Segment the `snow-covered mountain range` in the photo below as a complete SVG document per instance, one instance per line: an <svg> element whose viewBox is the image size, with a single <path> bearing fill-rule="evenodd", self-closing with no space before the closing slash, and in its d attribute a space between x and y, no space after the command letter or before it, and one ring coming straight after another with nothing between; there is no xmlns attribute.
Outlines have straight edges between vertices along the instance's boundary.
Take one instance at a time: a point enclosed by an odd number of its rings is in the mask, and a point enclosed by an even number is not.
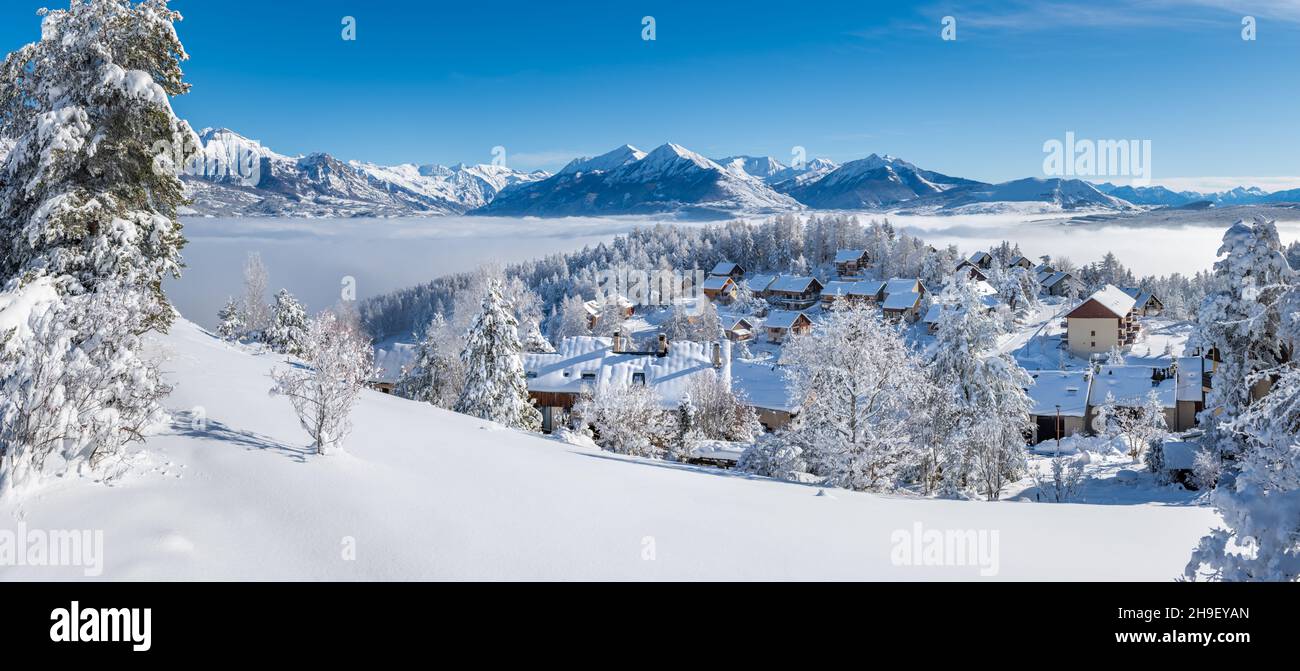
<svg viewBox="0 0 1300 671"><path fill-rule="evenodd" d="M739 162L726 167L676 144L666 143L647 153L626 144L600 156L575 160L554 176L500 192L494 200L478 210L478 214L549 216L672 212L702 216L723 216L737 212L761 213L802 209L801 205L789 196L776 192L759 177L748 173Z"/></svg>
<svg viewBox="0 0 1300 671"><path fill-rule="evenodd" d="M812 209L861 210L900 210L912 212L961 213L1011 210L1124 212L1153 207L1211 207L1300 201L1300 189L1268 193L1254 186L1215 193L1175 191L1160 186L1136 187L1059 178L1029 178L994 184L952 176L921 168L897 157L873 155L841 164L819 157L791 167L770 156L738 155L712 160L677 144L666 143L648 152L626 144L598 156L575 159L553 175L543 171L523 172L499 165L387 165L341 160L323 152L291 158L227 129L206 129L200 135L203 156L186 166L184 178L193 204L189 213L214 216L419 216L461 214L546 217L668 213L685 217L711 218Z"/></svg>
<svg viewBox="0 0 1300 671"><path fill-rule="evenodd" d="M228 129L206 129L199 134L203 149L201 157L187 164L183 176L194 214L221 216L383 216L461 214L490 202L504 187L549 177L545 172L526 173L495 165L413 165L384 166L354 161L345 162L323 152L295 158L279 154Z"/></svg>

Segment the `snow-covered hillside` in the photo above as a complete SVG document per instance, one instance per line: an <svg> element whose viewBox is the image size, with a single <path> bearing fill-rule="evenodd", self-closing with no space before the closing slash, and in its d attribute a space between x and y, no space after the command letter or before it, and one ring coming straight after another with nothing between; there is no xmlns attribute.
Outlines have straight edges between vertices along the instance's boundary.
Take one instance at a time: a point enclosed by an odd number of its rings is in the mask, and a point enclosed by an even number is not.
<svg viewBox="0 0 1300 671"><path fill-rule="evenodd" d="M515 431L376 392L365 392L354 414L355 428L344 453L323 457L312 454L286 399L267 397L268 371L284 357L252 354L214 338L189 322L179 321L168 335L152 337L152 350L166 356L165 371L176 389L167 400L175 421L116 468L122 474L105 484L70 475L0 504L0 527L104 530L105 578L323 578L346 579L465 578L959 579L980 577L980 567L895 565L890 556L900 533L973 531L997 532L996 577L1007 579L1065 578L1169 580L1180 573L1195 543L1215 521L1212 511L1196 506L993 503L931 500L855 493L754 478L714 469L627 458ZM0 578L81 576L83 570L5 566ZM348 547L355 548L355 561L343 558Z"/></svg>

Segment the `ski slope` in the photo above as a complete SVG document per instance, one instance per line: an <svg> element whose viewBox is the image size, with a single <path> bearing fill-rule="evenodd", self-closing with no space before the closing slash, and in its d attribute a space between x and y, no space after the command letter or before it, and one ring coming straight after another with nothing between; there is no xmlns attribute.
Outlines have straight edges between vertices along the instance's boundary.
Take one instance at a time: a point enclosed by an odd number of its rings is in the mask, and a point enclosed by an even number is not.
<svg viewBox="0 0 1300 671"><path fill-rule="evenodd" d="M998 579L1170 580L1179 575L1195 543L1217 520L1210 509L1187 505L1091 505L948 501L865 494L773 481L705 468L625 458L512 430L375 392L363 392L345 454L312 455L286 399L268 397L268 371L284 357L249 353L220 341L188 321L178 321L171 333L151 341L176 389L166 401L176 420L116 468L121 474L106 483L79 475L50 481L0 503L0 528L103 529L105 579L873 579L980 579L982 570ZM900 530L910 532L921 530L996 532L996 566L899 564L892 559ZM84 578L83 568L0 566L0 578Z"/></svg>

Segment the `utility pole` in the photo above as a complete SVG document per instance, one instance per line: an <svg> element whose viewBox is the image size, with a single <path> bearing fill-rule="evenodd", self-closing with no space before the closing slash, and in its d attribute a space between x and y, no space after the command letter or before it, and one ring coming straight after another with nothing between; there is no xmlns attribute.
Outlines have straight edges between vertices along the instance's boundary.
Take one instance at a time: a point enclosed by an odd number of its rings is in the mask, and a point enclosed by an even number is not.
<svg viewBox="0 0 1300 671"><path fill-rule="evenodd" d="M1060 405L1056 404L1056 443L1057 451L1059 452L1061 433L1061 424Z"/></svg>

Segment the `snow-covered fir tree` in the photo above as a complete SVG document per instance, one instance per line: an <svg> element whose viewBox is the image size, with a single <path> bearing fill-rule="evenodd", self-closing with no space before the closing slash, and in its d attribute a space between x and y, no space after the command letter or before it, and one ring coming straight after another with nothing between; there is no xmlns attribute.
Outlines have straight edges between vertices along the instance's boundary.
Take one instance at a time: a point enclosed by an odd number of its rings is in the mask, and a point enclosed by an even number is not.
<svg viewBox="0 0 1300 671"><path fill-rule="evenodd" d="M926 421L919 403L926 381L914 354L908 349L895 329L882 321L877 311L865 306L850 306L831 312L812 334L792 339L785 347L783 361L793 397L804 399L800 416L803 421L787 430L803 434L797 442L810 448L803 455L813 472L836 486L859 490L889 490L901 486L907 471L921 458L914 430Z"/></svg>
<svg viewBox="0 0 1300 671"><path fill-rule="evenodd" d="M457 349L459 340L451 331L445 318L440 314L435 316L426 327L417 344L414 359L403 368L394 389L395 395L449 409L453 408L464 385L464 368Z"/></svg>
<svg viewBox="0 0 1300 671"><path fill-rule="evenodd" d="M1226 429L1225 423L1243 415L1250 404L1262 371L1272 371L1292 356L1279 332L1283 329L1282 302L1293 279L1293 273L1282 252L1277 230L1274 222L1257 219L1249 223L1240 220L1225 233L1214 268L1217 290L1207 295L1200 308L1196 332L1189 344L1216 352L1218 358L1201 418L1206 431L1201 445L1220 458L1231 460L1244 451L1248 439L1241 433Z"/></svg>
<svg viewBox="0 0 1300 671"><path fill-rule="evenodd" d="M1224 249L1230 254L1214 270L1244 284L1244 294L1255 297L1261 304L1245 307L1247 323L1206 324L1208 315L1241 319L1240 313L1231 313L1218 296L1207 296L1214 309L1202 309L1201 325L1219 338L1222 366L1231 362L1233 376L1249 371L1238 382L1263 394L1253 402L1236 394L1216 394L1222 412L1212 433L1207 431L1205 439L1214 441L1197 457L1197 478L1203 485L1218 484L1210 497L1225 525L1203 538L1184 572L1189 579L1287 581L1300 581L1300 364L1287 346L1300 341L1300 286L1285 256L1275 255L1276 232L1271 222L1256 221L1247 231L1234 226L1225 237ZM1273 328L1280 343L1255 342ZM1228 449L1235 449L1233 461L1218 460L1217 455ZM1245 258L1253 258L1256 266L1246 269ZM1217 370L1213 389L1221 390ZM1243 257L1228 263L1233 254ZM1244 348L1244 352L1232 351L1229 347Z"/></svg>
<svg viewBox="0 0 1300 671"><path fill-rule="evenodd" d="M493 280L488 283L479 313L467 332L461 358L465 371L465 385L454 407L457 412L497 422L510 427L531 431L541 430L541 415L529 398L521 356L522 348L518 336L518 324L500 291L500 282Z"/></svg>
<svg viewBox="0 0 1300 671"><path fill-rule="evenodd" d="M945 453L940 470L942 474L941 490L949 496L967 488L976 490L991 500L999 497L1002 488L1025 464L1024 433L1028 428L1031 403L1025 390L1033 381L1011 357L996 350L998 330L991 317L982 308L982 301L973 284L959 274L941 299L954 307L940 325L927 365L930 381L948 392L933 398L931 407L936 414L954 413L948 421L951 434L942 438Z"/></svg>
<svg viewBox="0 0 1300 671"><path fill-rule="evenodd" d="M527 323L522 345L525 352L532 353L553 353L556 349L544 336L537 321L533 319Z"/></svg>
<svg viewBox="0 0 1300 671"><path fill-rule="evenodd" d="M265 333L265 341L274 351L296 356L302 352L309 328L309 321L303 305L285 289L281 289L276 295L270 324Z"/></svg>
<svg viewBox="0 0 1300 671"><path fill-rule="evenodd" d="M299 357L306 368L275 369L272 374L271 396L283 396L289 399L301 424L312 440L311 446L319 454L325 454L341 445L351 430L350 413L365 384L377 375L373 362L373 350L369 341L331 312L325 312L312 320Z"/></svg>
<svg viewBox="0 0 1300 671"><path fill-rule="evenodd" d="M42 11L41 40L15 50L0 65L0 136L14 140L0 167L0 290L11 310L21 304L26 314L8 313L5 321L23 326L0 336L0 446L0 491L42 474L43 469L66 470L87 462L93 467L141 436L143 428L159 417L157 401L167 390L155 365L140 358L141 336L152 329L166 329L176 316L161 287L165 276L179 276L182 235L176 209L185 201L177 171L198 146L192 129L172 113L169 97L187 92L180 64L187 57L172 24L180 17L162 0L149 0L136 4L107 0L72 3L67 10Z"/></svg>
<svg viewBox="0 0 1300 671"><path fill-rule="evenodd" d="M587 336L591 335L591 316L580 297L571 295L564 298L558 309L558 321L551 332L556 343L567 337Z"/></svg>
<svg viewBox="0 0 1300 671"><path fill-rule="evenodd" d="M218 312L218 335L225 340L234 341L242 337L245 329L240 308L233 298L229 298L225 305Z"/></svg>
<svg viewBox="0 0 1300 671"><path fill-rule="evenodd" d="M691 458L700 441L700 436L697 426L697 411L689 393L682 396L674 415L674 438L668 449L668 458L677 461L686 461Z"/></svg>

